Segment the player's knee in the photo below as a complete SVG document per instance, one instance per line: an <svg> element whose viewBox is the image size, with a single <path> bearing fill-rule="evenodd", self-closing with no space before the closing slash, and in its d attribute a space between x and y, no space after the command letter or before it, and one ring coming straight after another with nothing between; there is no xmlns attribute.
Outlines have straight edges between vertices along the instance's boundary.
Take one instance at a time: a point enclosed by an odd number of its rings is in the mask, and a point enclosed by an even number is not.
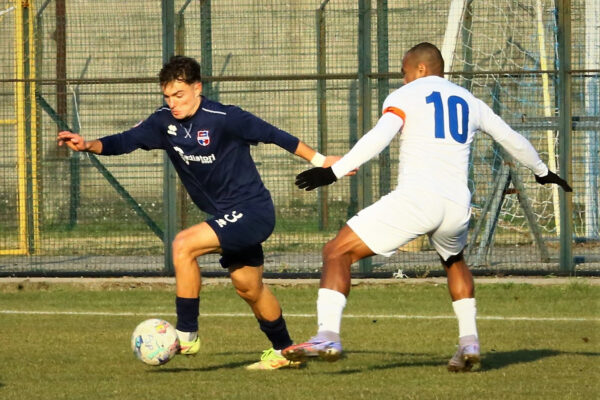
<svg viewBox="0 0 600 400"><path fill-rule="evenodd" d="M245 283L237 282L233 282L237 293L240 297L246 301L251 303L255 302L259 299L262 288L262 284L253 282L243 282Z"/></svg>
<svg viewBox="0 0 600 400"><path fill-rule="evenodd" d="M326 263L334 260L338 260L345 257L349 256L349 255L342 246L341 247L336 239L331 239L333 240L328 241L323 248L322 253L322 257L324 262Z"/></svg>
<svg viewBox="0 0 600 400"><path fill-rule="evenodd" d="M463 251L462 251L455 255L451 255L447 260L445 260L440 256L439 255L440 260L445 267L448 268L452 267L455 264L462 263L460 262L464 263L464 260Z"/></svg>
<svg viewBox="0 0 600 400"><path fill-rule="evenodd" d="M180 232L175 237L172 243L172 250L174 261L181 260L186 260L190 258L192 253L192 250L188 244L188 242L186 239L186 235Z"/></svg>

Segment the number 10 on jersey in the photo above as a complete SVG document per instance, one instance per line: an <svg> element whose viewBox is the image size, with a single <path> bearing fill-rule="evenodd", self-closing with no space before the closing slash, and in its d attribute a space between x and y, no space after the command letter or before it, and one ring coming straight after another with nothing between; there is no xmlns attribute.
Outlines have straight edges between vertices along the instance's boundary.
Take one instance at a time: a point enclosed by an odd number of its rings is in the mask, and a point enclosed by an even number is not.
<svg viewBox="0 0 600 400"><path fill-rule="evenodd" d="M448 97L447 101L448 123L449 132L453 139L459 143L465 143L468 135L469 108L467 103L463 98L453 95ZM430 95L425 98L427 104L432 103L434 107L435 129L435 138L445 139L447 130L446 129L444 115L445 110L441 94L437 91L433 91ZM459 116L461 124L459 125ZM460 105L460 114L459 112Z"/></svg>

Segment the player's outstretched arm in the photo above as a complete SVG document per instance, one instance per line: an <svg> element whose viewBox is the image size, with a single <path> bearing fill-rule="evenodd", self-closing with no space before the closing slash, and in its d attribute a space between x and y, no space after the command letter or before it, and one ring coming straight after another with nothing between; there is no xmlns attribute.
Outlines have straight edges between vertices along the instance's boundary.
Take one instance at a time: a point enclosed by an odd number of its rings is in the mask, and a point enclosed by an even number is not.
<svg viewBox="0 0 600 400"><path fill-rule="evenodd" d="M60 131L57 136L58 146L65 145L74 151L83 151L90 152L96 154L100 154L102 151L102 142L99 140L85 141L78 133L74 133L69 131Z"/></svg>
<svg viewBox="0 0 600 400"><path fill-rule="evenodd" d="M312 164L313 166L327 168L331 166L343 157L337 156L326 156L321 154L304 143L305 142L300 141L296 150L294 154L304 159ZM356 175L356 170L352 170L345 175Z"/></svg>
<svg viewBox="0 0 600 400"><path fill-rule="evenodd" d="M495 114L489 106L479 100L481 106L480 113L482 128L514 158L531 170L535 176L536 182L543 185L547 183L556 184L562 187L565 192L572 192L572 189L567 182L548 169L546 165L541 160L537 152L529 141L523 136L511 128L502 118Z"/></svg>
<svg viewBox="0 0 600 400"><path fill-rule="evenodd" d="M545 176L541 176L535 175L535 179L538 183L543 185L548 183L552 184L556 184L560 186L565 192L572 192L572 189L568 183L553 172L549 170Z"/></svg>

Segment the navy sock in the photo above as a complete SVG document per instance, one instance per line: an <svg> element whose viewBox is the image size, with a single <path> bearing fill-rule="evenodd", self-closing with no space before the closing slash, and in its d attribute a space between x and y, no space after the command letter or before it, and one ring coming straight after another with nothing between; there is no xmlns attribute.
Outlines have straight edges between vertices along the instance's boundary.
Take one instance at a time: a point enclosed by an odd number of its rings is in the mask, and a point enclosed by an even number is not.
<svg viewBox="0 0 600 400"><path fill-rule="evenodd" d="M289 335L285 321L281 314L280 317L274 321L258 320L260 327L261 331L263 331L271 342L274 349L279 350L283 349L293 344L293 343Z"/></svg>
<svg viewBox="0 0 600 400"><path fill-rule="evenodd" d="M186 298L176 297L175 301L176 305L177 320L176 329L183 332L197 332L198 328L199 304L199 298Z"/></svg>

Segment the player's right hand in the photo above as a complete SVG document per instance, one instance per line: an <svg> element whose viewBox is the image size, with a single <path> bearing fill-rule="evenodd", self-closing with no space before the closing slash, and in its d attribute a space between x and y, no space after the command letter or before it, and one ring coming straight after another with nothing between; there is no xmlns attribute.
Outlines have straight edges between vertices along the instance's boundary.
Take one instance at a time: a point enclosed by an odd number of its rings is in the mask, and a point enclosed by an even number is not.
<svg viewBox="0 0 600 400"><path fill-rule="evenodd" d="M302 172L296 176L295 185L300 189L304 189L307 191L311 191L318 187L328 185L336 181L337 178L333 172L331 167L325 168L320 167L316 167Z"/></svg>
<svg viewBox="0 0 600 400"><path fill-rule="evenodd" d="M549 170L547 175L542 177L535 175L536 182L543 185L547 183L556 184L562 187L565 192L572 192L572 188L568 184L567 182L551 171Z"/></svg>
<svg viewBox="0 0 600 400"><path fill-rule="evenodd" d="M82 151L86 150L86 142L79 134L68 131L60 131L57 136L58 146L62 146L64 144L72 150L75 151Z"/></svg>

